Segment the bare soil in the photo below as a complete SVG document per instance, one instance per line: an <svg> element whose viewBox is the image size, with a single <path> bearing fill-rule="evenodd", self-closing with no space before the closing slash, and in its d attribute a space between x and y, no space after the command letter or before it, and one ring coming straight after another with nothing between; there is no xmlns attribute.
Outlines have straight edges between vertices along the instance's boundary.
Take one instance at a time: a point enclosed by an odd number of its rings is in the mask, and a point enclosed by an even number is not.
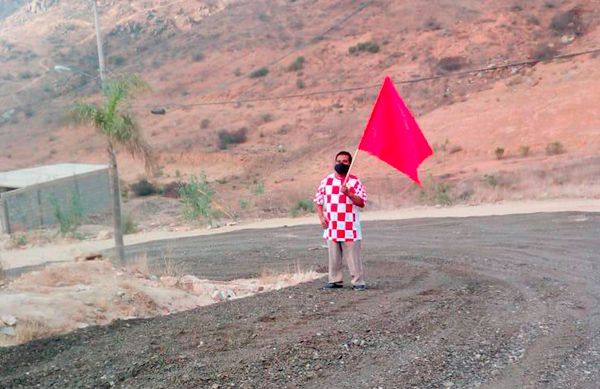
<svg viewBox="0 0 600 389"><path fill-rule="evenodd" d="M364 293L350 290L320 291L321 281L159 318L118 321L108 326L86 328L67 335L35 341L16 347L0 350L0 387L231 387L440 388L444 387L595 388L600 384L600 282L598 244L600 213L567 212L523 215L364 222L364 251L370 289ZM260 268L282 269L296 264L324 266L326 254L317 225L247 231L140 244L128 248L131 259L143 251L151 261L159 259L167 247L183 268L199 277L224 280L256 276Z"/></svg>

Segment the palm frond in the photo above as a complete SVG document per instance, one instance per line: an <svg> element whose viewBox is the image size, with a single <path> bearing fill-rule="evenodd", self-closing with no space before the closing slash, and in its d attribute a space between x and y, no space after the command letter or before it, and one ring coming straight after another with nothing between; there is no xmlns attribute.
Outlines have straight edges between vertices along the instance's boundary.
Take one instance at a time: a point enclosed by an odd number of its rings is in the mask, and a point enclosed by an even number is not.
<svg viewBox="0 0 600 389"><path fill-rule="evenodd" d="M98 114L99 110L102 110L97 105L90 103L83 103L77 102L73 107L67 114L67 121L80 124L87 123L96 125L96 118Z"/></svg>
<svg viewBox="0 0 600 389"><path fill-rule="evenodd" d="M128 98L139 92L150 89L149 85L137 75L132 75L108 82L104 89L105 100L103 106L99 107L93 104L77 103L70 112L71 121L91 124L105 136L111 145L122 147L133 156L144 160L147 172L151 173L155 171L156 159L151 147L145 139L138 124L130 114L126 112L123 106Z"/></svg>
<svg viewBox="0 0 600 389"><path fill-rule="evenodd" d="M143 80L139 75L129 75L112 81L107 84L104 90L106 101L105 107L107 112L115 112L117 108L129 98L137 94L151 89L148 83Z"/></svg>
<svg viewBox="0 0 600 389"><path fill-rule="evenodd" d="M122 147L135 158L140 158L144 161L146 170L149 173L153 173L156 168L156 159L151 146L145 139L138 123L130 114L121 114L116 117L111 139L114 143Z"/></svg>

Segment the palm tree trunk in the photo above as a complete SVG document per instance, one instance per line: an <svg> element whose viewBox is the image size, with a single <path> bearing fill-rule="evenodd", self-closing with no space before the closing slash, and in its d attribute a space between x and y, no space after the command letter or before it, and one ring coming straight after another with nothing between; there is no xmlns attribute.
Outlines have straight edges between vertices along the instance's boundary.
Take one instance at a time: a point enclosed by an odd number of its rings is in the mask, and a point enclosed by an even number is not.
<svg viewBox="0 0 600 389"><path fill-rule="evenodd" d="M111 180L113 203L113 216L114 228L115 250L116 260L119 265L124 265L124 247L121 212L121 197L117 163L115 150L111 142L108 142L107 151L109 155L110 163L109 169Z"/></svg>

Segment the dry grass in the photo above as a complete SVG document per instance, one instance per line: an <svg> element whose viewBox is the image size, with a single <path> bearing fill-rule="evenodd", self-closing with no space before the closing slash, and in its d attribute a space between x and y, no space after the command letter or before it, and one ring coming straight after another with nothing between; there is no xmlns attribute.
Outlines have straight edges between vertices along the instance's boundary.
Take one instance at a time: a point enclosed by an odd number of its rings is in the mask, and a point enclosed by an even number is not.
<svg viewBox="0 0 600 389"><path fill-rule="evenodd" d="M97 299L95 304L98 308L104 312L106 312L110 307L108 298L107 298L103 296Z"/></svg>
<svg viewBox="0 0 600 389"><path fill-rule="evenodd" d="M185 274L184 267L182 264L174 260L172 256L172 247L167 247L163 252L160 259L157 260L155 264L150 264L147 253L141 254L139 256L126 266L128 271L134 274L140 275L146 278L150 278L152 275L161 276L181 277Z"/></svg>
<svg viewBox="0 0 600 389"><path fill-rule="evenodd" d="M142 254L127 266L128 270L136 274L142 275L147 278L148 278L152 275L177 277L181 277L185 274L183 266L172 258L171 253L171 249L167 247L166 254L165 251L155 265L150 265L147 254Z"/></svg>
<svg viewBox="0 0 600 389"><path fill-rule="evenodd" d="M165 276L174 277L179 277L184 276L185 272L182 264L175 262L172 258L167 258L161 261L161 275Z"/></svg>
<svg viewBox="0 0 600 389"><path fill-rule="evenodd" d="M25 343L35 339L38 339L48 337L58 332L54 331L40 322L35 320L20 320L15 327L15 336L9 336L0 334L0 347L5 347Z"/></svg>
<svg viewBox="0 0 600 389"><path fill-rule="evenodd" d="M0 258L0 287L4 282L4 281L6 278L6 274L4 270L4 266L2 261Z"/></svg>
<svg viewBox="0 0 600 389"><path fill-rule="evenodd" d="M148 260L148 256L144 253L136 258L132 262L127 265L128 270L134 273L140 274L147 278L152 274Z"/></svg>
<svg viewBox="0 0 600 389"><path fill-rule="evenodd" d="M46 337L52 335L52 331L42 323L34 320L26 320L18 322L16 329L16 339L18 343L24 343L32 340L41 338Z"/></svg>
<svg viewBox="0 0 600 389"><path fill-rule="evenodd" d="M259 281L262 285L275 284L278 282L283 281L303 282L308 280L312 280L319 277L320 273L318 273L314 267L305 268L298 262L295 264L289 266L286 270L276 271L269 269L263 269L259 277Z"/></svg>
<svg viewBox="0 0 600 389"><path fill-rule="evenodd" d="M87 271L83 270L79 267L56 265L58 266L50 266L37 274L33 277L35 282L39 286L56 287L77 285L78 284L89 284L91 281L91 276Z"/></svg>

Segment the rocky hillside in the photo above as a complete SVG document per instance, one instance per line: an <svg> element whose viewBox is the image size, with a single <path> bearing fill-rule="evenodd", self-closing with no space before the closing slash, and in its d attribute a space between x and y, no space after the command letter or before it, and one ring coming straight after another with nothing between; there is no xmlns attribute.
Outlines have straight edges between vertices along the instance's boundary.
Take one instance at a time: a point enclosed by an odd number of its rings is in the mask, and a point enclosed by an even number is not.
<svg viewBox="0 0 600 389"><path fill-rule="evenodd" d="M281 0L137 1L103 1L99 4L109 76L139 72L154 88L132 105L150 141L160 154L161 174L155 180L164 183L192 174L205 174L225 205L237 212L284 213L300 200L309 197L338 149L355 149L384 75L391 75L437 153L423 165L424 190L420 190L382 163L362 154L356 169L370 189L372 206L378 208L418 202L442 203L487 201L508 198L572 196L590 196L599 191L600 119L596 103L600 98L598 53L551 61L554 56L599 48L600 5L597 0L461 1L440 0L430 1ZM1 7L6 16L0 23L0 99L3 108L0 114L0 170L61 161L104 162L103 142L88 129L64 126L63 112L77 99L95 99L98 95L97 64L93 19L88 1L27 1L13 12ZM122 156L123 177L130 182L143 173L142 164ZM166 115L152 115L152 108L165 108ZM505 65L524 61L543 61L512 66ZM242 207L239 199L248 199L249 206Z"/></svg>

